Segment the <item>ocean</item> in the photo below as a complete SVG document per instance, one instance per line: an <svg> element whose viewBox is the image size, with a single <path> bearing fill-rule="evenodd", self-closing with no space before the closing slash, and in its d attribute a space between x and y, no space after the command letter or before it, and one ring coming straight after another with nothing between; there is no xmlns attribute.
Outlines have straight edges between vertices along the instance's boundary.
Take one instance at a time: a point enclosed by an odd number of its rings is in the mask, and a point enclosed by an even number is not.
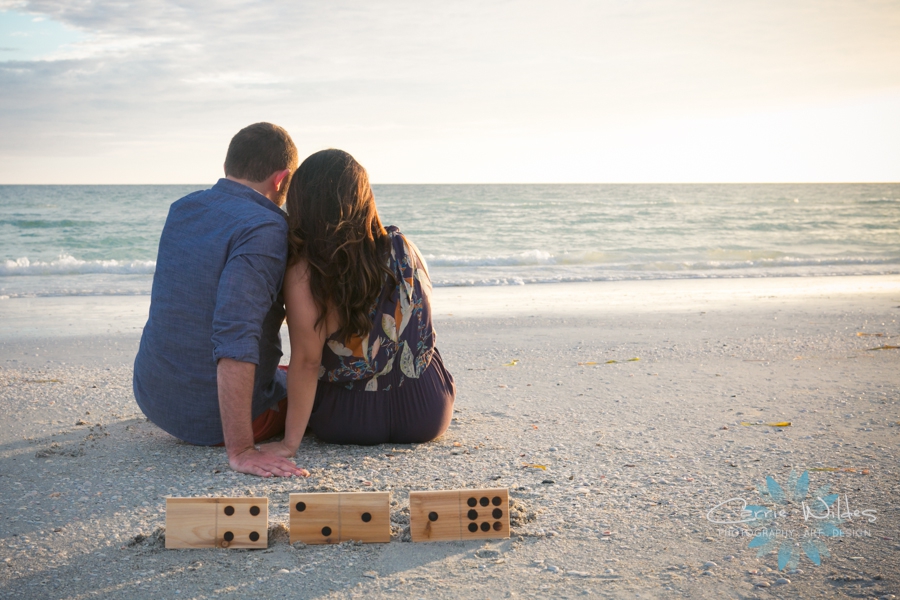
<svg viewBox="0 0 900 600"><path fill-rule="evenodd" d="M383 223L397 225L425 254L435 286L479 286L541 284L564 282L646 279L864 275L900 274L900 184L595 184L449 185L373 185ZM204 185L135 186L0 186L0 298L87 295L142 295L150 293L159 237L170 203Z"/></svg>

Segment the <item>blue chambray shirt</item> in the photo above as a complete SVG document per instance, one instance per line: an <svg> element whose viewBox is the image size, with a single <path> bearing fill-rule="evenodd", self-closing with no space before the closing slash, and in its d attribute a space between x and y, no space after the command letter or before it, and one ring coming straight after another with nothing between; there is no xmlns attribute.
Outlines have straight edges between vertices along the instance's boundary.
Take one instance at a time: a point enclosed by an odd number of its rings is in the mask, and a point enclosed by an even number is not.
<svg viewBox="0 0 900 600"><path fill-rule="evenodd" d="M210 189L196 192L172 203L160 240L149 314L134 364L133 391L139 407L152 422L175 437L194 444L210 445L224 442L217 390L217 360L227 358L257 364L252 413L253 419L286 396L285 374L276 368L282 355L280 329L285 313L281 288L287 259L287 223L283 212L269 199L244 185L222 178Z"/></svg>

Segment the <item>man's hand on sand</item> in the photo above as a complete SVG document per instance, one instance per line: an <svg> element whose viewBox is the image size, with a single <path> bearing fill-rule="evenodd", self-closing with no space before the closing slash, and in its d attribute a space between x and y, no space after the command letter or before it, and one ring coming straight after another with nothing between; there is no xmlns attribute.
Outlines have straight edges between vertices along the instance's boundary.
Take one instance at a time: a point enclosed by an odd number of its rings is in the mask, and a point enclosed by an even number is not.
<svg viewBox="0 0 900 600"><path fill-rule="evenodd" d="M310 472L296 466L293 462L284 457L269 452L259 451L255 447L251 447L233 456L229 456L229 465L236 471L264 477L270 477L274 476L283 477L297 476L308 477Z"/></svg>

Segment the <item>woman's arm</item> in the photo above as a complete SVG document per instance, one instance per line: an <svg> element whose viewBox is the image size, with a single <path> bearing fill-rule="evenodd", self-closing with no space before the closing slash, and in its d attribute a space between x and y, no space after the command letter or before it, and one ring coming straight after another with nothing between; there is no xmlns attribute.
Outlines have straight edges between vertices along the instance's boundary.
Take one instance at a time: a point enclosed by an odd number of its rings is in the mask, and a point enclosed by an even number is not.
<svg viewBox="0 0 900 600"><path fill-rule="evenodd" d="M313 408L323 348L327 334L325 323L317 327L318 311L311 293L307 262L302 260L286 269L283 289L291 347L291 358L287 373L288 393L288 403L284 441L263 445L262 449L288 458L293 457L300 445Z"/></svg>

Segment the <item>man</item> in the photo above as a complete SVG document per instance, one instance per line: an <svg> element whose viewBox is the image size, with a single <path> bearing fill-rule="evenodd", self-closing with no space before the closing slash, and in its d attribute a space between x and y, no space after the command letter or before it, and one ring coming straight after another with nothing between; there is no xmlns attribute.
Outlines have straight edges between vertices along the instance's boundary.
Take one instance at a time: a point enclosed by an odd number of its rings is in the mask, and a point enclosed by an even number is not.
<svg viewBox="0 0 900 600"><path fill-rule="evenodd" d="M240 130L230 142L224 166L225 176L210 189L188 195L171 205L160 241L149 314L134 365L133 389L138 405L150 420L173 436L195 445L225 445L230 466L237 471L263 476L309 475L288 459L258 450L254 442L284 432L286 384L284 372L277 368L281 356L280 329L285 313L281 290L287 258L287 222L281 209L293 171L298 165L297 150L286 130L268 123L257 123Z"/></svg>

